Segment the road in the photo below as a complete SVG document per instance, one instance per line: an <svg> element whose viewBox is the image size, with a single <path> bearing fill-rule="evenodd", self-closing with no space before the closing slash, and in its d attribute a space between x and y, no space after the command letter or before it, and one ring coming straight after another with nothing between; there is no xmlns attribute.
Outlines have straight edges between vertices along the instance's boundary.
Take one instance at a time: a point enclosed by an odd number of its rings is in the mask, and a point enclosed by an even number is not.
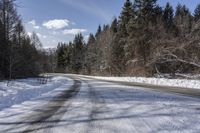
<svg viewBox="0 0 200 133"><path fill-rule="evenodd" d="M140 87L128 86L102 81L75 76L67 76L71 79L68 86L52 91L41 97L34 100L25 102L21 105L13 107L0 114L0 132L5 133L81 133L157 133L155 132L175 133L179 132L184 133L198 133L200 130L200 99L196 97L187 96L179 94L175 94L164 92L155 91Z"/></svg>

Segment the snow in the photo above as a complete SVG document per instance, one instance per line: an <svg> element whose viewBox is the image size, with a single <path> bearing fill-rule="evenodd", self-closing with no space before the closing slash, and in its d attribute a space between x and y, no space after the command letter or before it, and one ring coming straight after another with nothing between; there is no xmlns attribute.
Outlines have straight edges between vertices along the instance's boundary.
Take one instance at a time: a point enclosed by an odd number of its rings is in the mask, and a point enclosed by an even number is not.
<svg viewBox="0 0 200 133"><path fill-rule="evenodd" d="M61 94L62 94L72 86L75 82L71 79L63 77L54 77L51 82L47 83L47 85L38 85L34 79L27 79L22 82L15 80L16 84L21 84L17 90L25 90L21 86L33 86L29 90L36 88L44 89L44 86L51 86L52 90L45 92L38 96L0 111L0 132L27 132L46 133L50 132L61 133L124 133L157 133L155 132L164 133L188 133L192 132L197 133L200 131L200 99L174 94L159 92L145 89L141 87L125 86L107 82L80 77L81 76L73 76L81 82L78 93L69 99L61 98L55 99ZM42 121L39 120L43 117Z"/></svg>
<svg viewBox="0 0 200 133"><path fill-rule="evenodd" d="M50 80L49 78L49 81L45 84L41 84L40 81L36 78L23 79L10 81L11 82L6 81L0 82L0 110L7 108L13 105L21 103L24 101L29 100L33 98L37 97L45 93L55 89L67 83L67 78L63 77L54 77Z"/></svg>
<svg viewBox="0 0 200 133"><path fill-rule="evenodd" d="M89 132L94 133L129 133L133 132L138 133L153 133L157 132L164 133L173 133L182 132L180 133L198 132L200 129L199 124L200 126L200 116L198 108L200 107L200 100L198 99L171 94L151 91L147 91L147 90L140 87L129 87L121 85L99 81L84 79L86 82L82 83L82 88L77 96L72 99L69 108L70 112L66 112L58 124L59 126L54 127L51 131L56 132L62 133L66 132L81 133L85 133ZM66 107L68 104L66 102ZM90 94L94 94L91 96Z"/></svg>
<svg viewBox="0 0 200 133"><path fill-rule="evenodd" d="M200 80L183 79L175 79L159 78L155 78L151 77L153 78L139 77L105 77L95 76L91 76L79 75L79 76L91 78L103 80L112 81L127 82L136 83L140 83L150 85L162 86L177 87L185 88L196 89L200 89Z"/></svg>

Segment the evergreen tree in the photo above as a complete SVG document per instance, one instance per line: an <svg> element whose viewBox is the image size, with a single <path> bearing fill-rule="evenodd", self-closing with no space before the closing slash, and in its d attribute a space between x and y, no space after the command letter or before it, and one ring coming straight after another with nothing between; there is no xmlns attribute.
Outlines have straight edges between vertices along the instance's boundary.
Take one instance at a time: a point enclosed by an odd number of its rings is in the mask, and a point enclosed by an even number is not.
<svg viewBox="0 0 200 133"><path fill-rule="evenodd" d="M89 37L88 41L88 45L94 45L96 40L93 34L90 34Z"/></svg>
<svg viewBox="0 0 200 133"><path fill-rule="evenodd" d="M113 33L117 33L118 31L118 22L117 18L115 18L112 23L111 26L111 30Z"/></svg>
<svg viewBox="0 0 200 133"><path fill-rule="evenodd" d="M111 26L111 30L117 33L115 34L112 40L113 40L111 44L112 44L111 48L112 54L112 65L114 68L115 74L119 75L123 74L126 68L125 64L126 60L125 55L125 47L127 43L127 39L129 34L128 31L128 25L130 21L130 20L134 18L134 11L132 2L130 0L126 0L126 2L125 2L120 15L119 18L119 20L115 19L114 20Z"/></svg>
<svg viewBox="0 0 200 133"><path fill-rule="evenodd" d="M200 4L198 4L194 12L194 19L196 22L199 21L200 17Z"/></svg>
<svg viewBox="0 0 200 133"><path fill-rule="evenodd" d="M134 8L135 7L137 11L138 19L140 19L140 20L142 24L147 23L150 21L154 21L152 20L156 18L154 18L155 9L157 6L156 4L157 0L135 0L134 4Z"/></svg>
<svg viewBox="0 0 200 133"><path fill-rule="evenodd" d="M174 21L177 28L177 35L184 36L186 34L191 32L192 26L192 21L193 19L191 14L188 8L184 5L178 4L178 7L177 5Z"/></svg>
<svg viewBox="0 0 200 133"><path fill-rule="evenodd" d="M86 58L85 56L87 63L86 61L87 73L90 74L91 74L92 70L94 71L97 58L97 53L96 48L97 50L96 45L96 40L93 34L90 34L89 37L87 44L87 49Z"/></svg>
<svg viewBox="0 0 200 133"><path fill-rule="evenodd" d="M85 47L84 49L85 46L82 34L77 34L74 39L73 43L74 47L72 55L72 60L73 60L72 64L72 68L75 73L80 73L84 67L85 59L84 61L85 57L84 58L85 54L84 56Z"/></svg>
<svg viewBox="0 0 200 133"><path fill-rule="evenodd" d="M102 29L100 25L99 24L97 31L95 35L96 38L98 38L98 37L102 31Z"/></svg>
<svg viewBox="0 0 200 133"><path fill-rule="evenodd" d="M66 59L64 58L65 56L65 45L61 43L59 43L57 49L57 67L60 69L64 70L66 66L66 62L65 64L66 60L65 62Z"/></svg>
<svg viewBox="0 0 200 133"><path fill-rule="evenodd" d="M129 21L130 21L132 17L133 19L134 12L132 2L130 0L126 0L126 1L122 9L122 11L119 18L119 30L120 34L124 37L127 37L128 33L127 30Z"/></svg>
<svg viewBox="0 0 200 133"><path fill-rule="evenodd" d="M41 57L34 44L31 43L31 39L27 36L26 36L22 38L20 48L18 48L18 54L17 52L18 57L15 57L14 63L15 67L13 67L13 76L16 78L21 78L33 76L37 76L41 73L46 71L43 71L43 62L40 62L40 59Z"/></svg>
<svg viewBox="0 0 200 133"><path fill-rule="evenodd" d="M156 1L158 0L135 0L134 5L133 7L135 8L137 17L136 18L135 20L130 23L130 31L129 42L126 48L127 49L127 53L126 55L128 59L127 61L132 60L135 58L135 60L140 60L140 62L142 57L143 62L144 63L138 63L142 65L146 64L150 53L150 39L152 39L152 29L151 31L152 26L157 19L158 18L154 17L155 14L160 12L158 9L160 8L156 5Z"/></svg>
<svg viewBox="0 0 200 133"><path fill-rule="evenodd" d="M173 25L173 15L174 17L173 11L173 7L168 3L167 3L165 8L163 12L163 18L164 24L166 31L169 31L170 29Z"/></svg>

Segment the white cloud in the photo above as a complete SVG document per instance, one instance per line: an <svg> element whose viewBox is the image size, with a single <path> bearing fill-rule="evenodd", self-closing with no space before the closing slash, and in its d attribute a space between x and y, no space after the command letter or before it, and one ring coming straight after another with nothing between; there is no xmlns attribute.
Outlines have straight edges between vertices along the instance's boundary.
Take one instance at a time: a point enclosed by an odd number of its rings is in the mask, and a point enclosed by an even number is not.
<svg viewBox="0 0 200 133"><path fill-rule="evenodd" d="M40 29L40 26L36 25L36 21L34 20L32 20L27 23L29 24L35 29Z"/></svg>
<svg viewBox="0 0 200 133"><path fill-rule="evenodd" d="M48 29L57 29L55 30L60 29L67 27L68 26L69 26L70 21L66 19L53 19L55 20L50 20L46 22L42 23L44 24L42 25Z"/></svg>
<svg viewBox="0 0 200 133"><path fill-rule="evenodd" d="M58 35L60 33L56 31L54 31L50 33L53 35Z"/></svg>
<svg viewBox="0 0 200 133"><path fill-rule="evenodd" d="M70 35L75 35L79 33L87 32L87 30L85 29L67 29L63 31L63 34L65 35L72 34Z"/></svg>
<svg viewBox="0 0 200 133"><path fill-rule="evenodd" d="M34 26L35 29L40 29L40 26Z"/></svg>
<svg viewBox="0 0 200 133"><path fill-rule="evenodd" d="M39 33L37 33L37 36L40 38L46 39L48 37L45 35L43 35Z"/></svg>
<svg viewBox="0 0 200 133"><path fill-rule="evenodd" d="M34 20L32 20L28 22L28 24L35 25L36 25L36 21Z"/></svg>

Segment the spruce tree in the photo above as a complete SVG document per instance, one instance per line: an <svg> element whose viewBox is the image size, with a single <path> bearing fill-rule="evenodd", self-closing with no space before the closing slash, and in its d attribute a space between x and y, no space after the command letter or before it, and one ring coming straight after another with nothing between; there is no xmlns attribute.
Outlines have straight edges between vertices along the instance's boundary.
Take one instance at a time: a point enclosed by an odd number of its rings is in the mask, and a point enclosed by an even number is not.
<svg viewBox="0 0 200 133"><path fill-rule="evenodd" d="M141 20L141 23L146 23L153 20L154 18L155 20L153 13L154 15L154 11L156 10L154 10L157 6L156 4L157 0L135 0L135 3L134 3L136 10L137 8L137 12L138 18L142 19Z"/></svg>
<svg viewBox="0 0 200 133"><path fill-rule="evenodd" d="M119 31L121 35L126 37L128 34L127 30L129 21L130 21L133 16L134 12L133 14L133 5L131 1L130 0L126 0L126 1L122 9L122 11L119 18Z"/></svg>
<svg viewBox="0 0 200 133"><path fill-rule="evenodd" d="M138 63L143 65L146 64L150 53L150 43L149 43L152 38L152 30L150 30L155 23L157 19L155 16L155 14L160 14L160 8L156 5L156 1L158 0L135 0L134 5L134 9L136 12L136 19L130 23L130 29L131 27L130 33L128 46L126 48L128 52L126 53L128 60L137 60L143 61L143 63ZM156 15L159 16L161 15Z"/></svg>
<svg viewBox="0 0 200 133"><path fill-rule="evenodd" d="M114 66L115 74L120 75L124 72L126 68L125 63L126 65L125 52L125 47L127 43L128 40L127 39L129 34L128 31L129 26L128 25L130 21L134 16L133 4L132 3L130 0L126 0L126 2L125 2L120 15L119 18L118 23L116 18L111 25L111 30L115 32L117 32L116 33L113 38L112 47L111 45L112 53L112 66Z"/></svg>
<svg viewBox="0 0 200 133"><path fill-rule="evenodd" d="M99 25L97 31L95 35L96 38L96 40L102 31L101 25Z"/></svg>
<svg viewBox="0 0 200 133"><path fill-rule="evenodd" d="M194 12L194 19L196 22L200 20L200 4L198 4Z"/></svg>
<svg viewBox="0 0 200 133"><path fill-rule="evenodd" d="M94 67L97 59L96 54L97 56L96 52L97 54L96 49L96 40L93 34L90 34L89 37L87 44L86 58L85 56L86 60L86 62L87 72L89 74L91 74L92 70L94 71L95 67Z"/></svg>
<svg viewBox="0 0 200 133"><path fill-rule="evenodd" d="M186 34L191 32L192 27L192 23L193 19L191 14L188 8L184 5L178 4L176 10L175 16L174 19L175 25L177 28L177 35L185 36Z"/></svg>
<svg viewBox="0 0 200 133"><path fill-rule="evenodd" d="M118 31L118 22L117 18L115 18L112 23L111 26L111 30L113 33L117 33Z"/></svg>
<svg viewBox="0 0 200 133"><path fill-rule="evenodd" d="M73 60L72 64L72 68L75 73L80 73L84 66L85 60L83 59L85 59L84 55L85 57L84 52L84 44L85 46L83 36L80 32L80 34L77 34L74 39L73 44L74 46L72 56L72 60Z"/></svg>
<svg viewBox="0 0 200 133"><path fill-rule="evenodd" d="M162 16L164 24L166 31L169 31L170 29L173 25L173 15L174 17L173 11L173 7L168 3L167 3L163 12L163 18Z"/></svg>

